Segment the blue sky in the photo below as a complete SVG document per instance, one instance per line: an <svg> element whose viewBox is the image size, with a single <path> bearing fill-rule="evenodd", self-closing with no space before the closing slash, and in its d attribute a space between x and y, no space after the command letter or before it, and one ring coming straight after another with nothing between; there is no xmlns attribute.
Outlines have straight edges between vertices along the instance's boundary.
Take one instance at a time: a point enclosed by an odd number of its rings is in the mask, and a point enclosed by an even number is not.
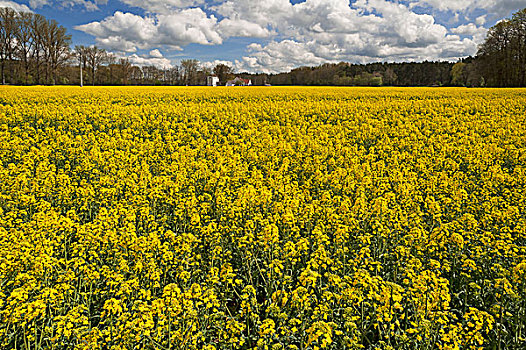
<svg viewBox="0 0 526 350"><path fill-rule="evenodd" d="M526 0L266 0L4 0L0 0L0 6L8 6L21 10L29 10L56 20L67 28L73 39L73 44L94 45L105 48L120 57L127 57L135 64L169 67L186 58L196 58L205 66L223 62L233 66L237 71L266 72L286 71L299 66L344 61L358 63L385 61L453 60L475 54L488 29L499 20L526 6Z"/></svg>

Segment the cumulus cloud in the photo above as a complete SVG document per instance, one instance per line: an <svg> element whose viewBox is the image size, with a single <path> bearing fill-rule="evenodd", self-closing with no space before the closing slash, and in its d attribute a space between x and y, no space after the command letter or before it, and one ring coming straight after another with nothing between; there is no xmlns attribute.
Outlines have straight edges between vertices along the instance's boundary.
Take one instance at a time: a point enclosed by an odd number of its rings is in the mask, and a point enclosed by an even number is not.
<svg viewBox="0 0 526 350"><path fill-rule="evenodd" d="M477 17L475 23L480 26L484 25L486 22L486 17L487 17L486 15L482 15L482 16Z"/></svg>
<svg viewBox="0 0 526 350"><path fill-rule="evenodd" d="M407 7L401 4L394 3L384 0L358 0L354 5L371 12L374 11L382 15L381 20L379 20L379 28L387 37L390 32L396 38L398 45L420 46L424 46L440 42L445 38L447 31L445 27L436 23L433 16L426 14L417 14L413 12Z"/></svg>
<svg viewBox="0 0 526 350"><path fill-rule="evenodd" d="M75 29L82 31L95 36L98 43L102 46L108 49L112 49L120 51L133 52L139 47L147 46L148 42L155 39L157 35L157 28L154 18L146 18L130 13L125 13L118 11L112 16L107 18L100 22L92 22L84 25L76 26Z"/></svg>
<svg viewBox="0 0 526 350"><path fill-rule="evenodd" d="M149 57L156 58L163 58L163 54L157 49L153 49L155 50L151 50L149 54L151 56Z"/></svg>
<svg viewBox="0 0 526 350"><path fill-rule="evenodd" d="M487 29L486 28L482 26L478 26L473 23L470 23L465 25L461 25L455 28L452 28L451 31L452 33L465 36L471 36L475 42L479 43L479 44L483 42L486 36Z"/></svg>
<svg viewBox="0 0 526 350"><path fill-rule="evenodd" d="M234 19L234 20L226 18L219 23L217 28L219 33L224 37L231 37L235 36L240 37L244 37L263 38L268 37L272 34L268 29L263 27L256 23L251 22L241 19Z"/></svg>
<svg viewBox="0 0 526 350"><path fill-rule="evenodd" d="M173 50L180 50L185 46L191 44L214 45L222 44L225 39L232 37L252 37L259 38L268 37L272 34L267 28L260 26L256 23L241 19L224 18L220 23L214 15L208 15L199 7L167 11L146 16L141 16L128 12L116 11L113 15L101 20L77 26L74 29L93 35L100 46L108 49L129 52L134 52L138 49L147 49L165 46Z"/></svg>
<svg viewBox="0 0 526 350"><path fill-rule="evenodd" d="M6 0L0 0L0 8L10 8L18 12L32 12L29 7L23 4L19 4L15 2Z"/></svg>
<svg viewBox="0 0 526 350"><path fill-rule="evenodd" d="M266 73L271 73L289 71L295 67L307 65L312 66L328 62L337 62L336 60L332 60L327 57L319 57L324 55L318 55L314 52L325 49L312 46L317 46L314 42L308 43L297 42L289 39L278 42L272 42L265 46L258 44L253 44L249 46L251 54L245 57L241 60L236 61L235 65L238 70L249 71L258 71Z"/></svg>
<svg viewBox="0 0 526 350"><path fill-rule="evenodd" d="M283 24L284 20L291 17L291 12L294 7L289 0L269 0L261 1L239 0L228 0L210 8L210 9L224 17L234 19L242 19L259 25L263 27L270 25L276 28ZM332 1L324 1L329 3Z"/></svg>
<svg viewBox="0 0 526 350"><path fill-rule="evenodd" d="M158 15L158 31L162 38L161 44L180 46L184 46L193 43L206 45L217 44L221 44L223 41L216 28L217 20L212 14L209 18L206 13L200 8L192 8L167 14Z"/></svg>
<svg viewBox="0 0 526 350"><path fill-rule="evenodd" d="M483 27L479 27L472 23L470 23L465 25L461 25L455 28L452 28L451 31L453 33L463 35L469 35L473 36L477 35L481 33L486 33L486 29Z"/></svg>
<svg viewBox="0 0 526 350"><path fill-rule="evenodd" d="M212 60L214 61L210 61L200 62L200 65L205 68L211 69L211 70L216 66L220 64L223 64L233 68L237 67L236 66L232 61L224 60Z"/></svg>
<svg viewBox="0 0 526 350"><path fill-rule="evenodd" d="M96 37L97 42L102 46L109 49L131 52L141 49L153 48L164 45L174 49L180 50L182 46L192 43L207 45L222 43L222 39L215 29L217 21L214 16L208 17L201 8L191 8L167 14L160 14L153 17L144 17L130 13L125 13L118 11L113 15L99 22L93 22L75 27L75 29L83 31Z"/></svg>
<svg viewBox="0 0 526 350"><path fill-rule="evenodd" d="M149 54L141 55L135 54L128 55L117 52L112 53L119 59L127 59L132 65L141 66L139 67L152 66L164 69L169 69L173 67L172 61L164 56L158 49L154 49L149 52Z"/></svg>
<svg viewBox="0 0 526 350"><path fill-rule="evenodd" d="M127 56L128 59L132 65L136 65L141 67L148 66L154 66L159 68L168 69L172 68L173 66L170 60L166 58L162 57L148 57L140 56L136 54L131 54L133 55Z"/></svg>

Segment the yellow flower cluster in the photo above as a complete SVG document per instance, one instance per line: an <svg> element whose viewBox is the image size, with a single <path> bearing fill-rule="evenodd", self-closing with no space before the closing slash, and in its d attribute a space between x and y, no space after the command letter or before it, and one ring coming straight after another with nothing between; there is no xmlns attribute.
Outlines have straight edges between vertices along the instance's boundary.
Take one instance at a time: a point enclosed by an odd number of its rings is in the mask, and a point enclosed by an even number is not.
<svg viewBox="0 0 526 350"><path fill-rule="evenodd" d="M317 88L83 88L4 87L0 89L0 343L2 349L408 349L523 349L526 342L526 90Z"/></svg>

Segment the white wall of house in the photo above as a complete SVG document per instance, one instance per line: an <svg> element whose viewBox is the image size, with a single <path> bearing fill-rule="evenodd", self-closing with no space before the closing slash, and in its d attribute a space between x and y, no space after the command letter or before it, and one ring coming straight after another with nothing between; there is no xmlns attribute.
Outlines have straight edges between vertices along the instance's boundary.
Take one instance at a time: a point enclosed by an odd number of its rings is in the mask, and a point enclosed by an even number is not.
<svg viewBox="0 0 526 350"><path fill-rule="evenodd" d="M207 79L207 85L210 86L217 86L217 85L219 82L219 78L215 76L208 76Z"/></svg>

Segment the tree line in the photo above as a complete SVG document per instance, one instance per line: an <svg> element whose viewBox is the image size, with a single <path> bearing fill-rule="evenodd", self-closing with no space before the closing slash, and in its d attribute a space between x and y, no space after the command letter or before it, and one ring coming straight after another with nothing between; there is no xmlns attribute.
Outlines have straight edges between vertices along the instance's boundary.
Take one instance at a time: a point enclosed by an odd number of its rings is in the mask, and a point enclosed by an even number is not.
<svg viewBox="0 0 526 350"><path fill-rule="evenodd" d="M426 61L417 63L384 63L354 64L343 62L336 64L325 64L315 67L302 67L295 69L288 73L282 73L269 76L269 82L273 85L325 85L348 86L446 86L451 84L450 73L454 63L448 62L430 62Z"/></svg>
<svg viewBox="0 0 526 350"><path fill-rule="evenodd" d="M511 86L526 86L526 9L517 12L509 19L502 20L489 30L485 42L480 46L476 56L463 59L455 63L451 62L430 61L418 62L354 64L343 62L336 64L325 64L315 67L300 67L286 73L264 74L235 73L232 67L221 63L212 68L201 65L199 61L192 59L182 60L180 64L167 68L133 65L128 58L120 58L96 46L76 46L71 49L71 37L61 25L38 14L19 12L9 8L0 8L0 69L2 84L27 85L38 84L138 85L206 85L208 75L218 76L221 86L236 76L252 80L253 85L326 85L349 86L492 86L500 87Z"/></svg>
<svg viewBox="0 0 526 350"><path fill-rule="evenodd" d="M213 70L199 65L199 61L192 59L182 60L180 64L167 68L161 68L153 66L140 67L131 63L129 59L118 57L96 46L89 46L78 45L71 49L71 36L67 33L66 29L54 20L49 20L39 14L24 12L18 12L8 7L0 7L0 72L2 84L23 85L41 84L46 85L66 84L113 85L202 85L206 84L206 77L213 74Z"/></svg>

